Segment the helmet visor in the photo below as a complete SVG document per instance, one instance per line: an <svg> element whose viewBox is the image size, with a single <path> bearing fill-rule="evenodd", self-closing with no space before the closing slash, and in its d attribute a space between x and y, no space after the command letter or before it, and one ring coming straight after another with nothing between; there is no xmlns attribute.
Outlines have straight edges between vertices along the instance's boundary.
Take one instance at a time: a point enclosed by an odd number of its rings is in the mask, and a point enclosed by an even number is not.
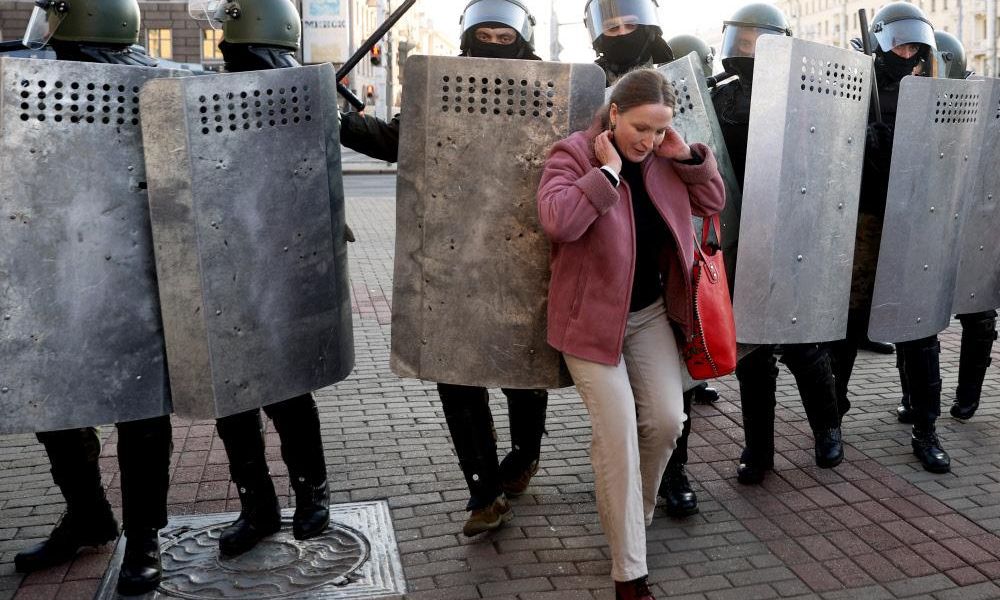
<svg viewBox="0 0 1000 600"><path fill-rule="evenodd" d="M763 35L783 35L775 29L744 25L726 25L720 53L720 59L725 60L731 58L754 58L757 40Z"/></svg>
<svg viewBox="0 0 1000 600"><path fill-rule="evenodd" d="M43 1L44 6L36 4L30 17L21 43L28 49L40 49L47 44L58 28L67 13L57 11L49 7L49 3Z"/></svg>
<svg viewBox="0 0 1000 600"><path fill-rule="evenodd" d="M590 0L585 10L585 21L593 42L603 35L623 35L631 32L641 25L660 27L659 19L655 0Z"/></svg>
<svg viewBox="0 0 1000 600"><path fill-rule="evenodd" d="M533 20L526 10L517 4L503 0L481 0L468 6L462 17L463 34L475 29L477 25L485 23L500 23L515 30L526 42L532 40Z"/></svg>
<svg viewBox="0 0 1000 600"><path fill-rule="evenodd" d="M917 43L929 46L933 50L937 48L932 26L918 19L906 19L887 23L877 22L872 25L872 30L882 52L887 52L900 45L904 44Z"/></svg>
<svg viewBox="0 0 1000 600"><path fill-rule="evenodd" d="M226 0L191 0L188 4L188 11L190 16L194 19L200 21L207 21L213 29L220 29L225 18L225 12Z"/></svg>

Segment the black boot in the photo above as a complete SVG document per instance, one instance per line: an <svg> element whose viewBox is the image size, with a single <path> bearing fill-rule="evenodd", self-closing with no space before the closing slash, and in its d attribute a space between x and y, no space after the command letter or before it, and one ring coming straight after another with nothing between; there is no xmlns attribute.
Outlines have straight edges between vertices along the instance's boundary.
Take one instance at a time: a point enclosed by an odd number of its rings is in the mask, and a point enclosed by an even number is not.
<svg viewBox="0 0 1000 600"><path fill-rule="evenodd" d="M118 579L117 588L119 594L126 596L141 595L155 590L162 578L162 568L159 541L158 530L144 528L140 529L129 529L125 531L126 544Z"/></svg>
<svg viewBox="0 0 1000 600"><path fill-rule="evenodd" d="M717 402L720 396L718 392L715 388L709 387L707 383L701 383L692 390L693 394L693 401L698 404L711 404Z"/></svg>
<svg viewBox="0 0 1000 600"><path fill-rule="evenodd" d="M265 407L265 411L272 420L281 440L281 455L288 468L291 485L296 499L293 520L293 534L296 539L302 540L315 537L324 531L329 523L329 488L317 405L310 393Z"/></svg>
<svg viewBox="0 0 1000 600"><path fill-rule="evenodd" d="M66 502L66 512L46 540L16 555L14 560L16 572L28 573L52 567L71 560L81 548L102 545L115 539L118 535L118 524L104 493L98 462L100 443L95 430L91 428L40 433L36 436L44 445L50 461L53 480L59 487Z"/></svg>
<svg viewBox="0 0 1000 600"><path fill-rule="evenodd" d="M744 357L737 365L736 374L739 382L745 444L737 471L737 480L743 484L752 485L761 483L767 472L773 469L774 445L774 426L776 399L775 394L778 371L773 353L773 347L762 346Z"/></svg>
<svg viewBox="0 0 1000 600"><path fill-rule="evenodd" d="M910 403L909 387L906 375L906 370L902 353L897 354L897 369L900 377L901 395L900 403L896 410L896 414L898 422L906 424L913 424L915 419L914 413Z"/></svg>
<svg viewBox="0 0 1000 600"><path fill-rule="evenodd" d="M499 464L501 488L508 497L516 497L524 493L538 469L541 440L544 433L548 395L546 390L532 390L502 389L507 399L512 449Z"/></svg>
<svg viewBox="0 0 1000 600"><path fill-rule="evenodd" d="M786 345L782 360L788 366L795 378L802 402L813 433L815 442L814 450L816 465L822 468L832 468L840 464L844 457L840 424L841 416L838 409L838 399L837 388L829 352L827 347L813 344Z"/></svg>
<svg viewBox="0 0 1000 600"><path fill-rule="evenodd" d="M970 419L975 413L979 406L983 383L988 368L992 361L990 356L994 342L997 338L995 310L980 313L957 315L962 325L962 331L958 383L956 391L956 400L949 411L954 418L965 420Z"/></svg>
<svg viewBox="0 0 1000 600"><path fill-rule="evenodd" d="M237 520L222 532L219 539L220 551L224 556L236 556L250 550L264 538L278 531L281 525L280 509L265 457L262 426L258 409L222 418L217 420L217 430L224 444L230 463L231 476L238 489L242 509Z"/></svg>
<svg viewBox="0 0 1000 600"><path fill-rule="evenodd" d="M865 338L860 345L860 349L880 354L893 354L895 351L895 347L892 343L878 342Z"/></svg>
<svg viewBox="0 0 1000 600"><path fill-rule="evenodd" d="M942 449L933 424L921 426L913 425L911 440L913 452L926 470L933 473L946 473L950 471L950 456Z"/></svg>
<svg viewBox="0 0 1000 600"><path fill-rule="evenodd" d="M674 466L668 465L662 480L657 494L665 500L665 511L669 516L677 518L693 515L699 512L697 497L691 487L685 471L684 464Z"/></svg>

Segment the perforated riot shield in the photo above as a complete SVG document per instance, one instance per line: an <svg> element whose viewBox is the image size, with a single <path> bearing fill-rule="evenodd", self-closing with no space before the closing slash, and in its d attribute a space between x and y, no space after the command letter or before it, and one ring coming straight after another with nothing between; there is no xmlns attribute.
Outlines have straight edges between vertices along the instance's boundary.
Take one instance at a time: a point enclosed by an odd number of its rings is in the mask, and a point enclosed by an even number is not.
<svg viewBox="0 0 1000 600"><path fill-rule="evenodd" d="M174 404L178 414L195 417L224 416L288 399L340 381L352 370L354 357L344 230L345 225L334 70L326 65L155 82L142 89L142 102L153 236Z"/></svg>
<svg viewBox="0 0 1000 600"><path fill-rule="evenodd" d="M741 219L741 249L736 270L734 310L739 342L769 344L822 342L845 337L852 263L871 76L871 59L860 53L781 36L764 36L758 40Z"/></svg>
<svg viewBox="0 0 1000 600"><path fill-rule="evenodd" d="M983 82L906 76L900 86L889 183L869 325L869 337L875 341L900 342L931 336L945 329L950 321L960 254L959 235L965 206L972 193L982 136L985 114Z"/></svg>
<svg viewBox="0 0 1000 600"><path fill-rule="evenodd" d="M726 194L726 205L719 217L722 227L722 247L729 284L733 285L739 237L740 214L742 201L740 185L733 168L706 82L706 76L701 67L701 60L697 53L693 52L658 69L673 86L677 99L672 126L688 143L699 142L704 143L712 149L725 184ZM696 232L701 230L700 219L696 219Z"/></svg>
<svg viewBox="0 0 1000 600"><path fill-rule="evenodd" d="M55 430L136 420L170 414L170 400L149 227L137 93L143 83L151 79L182 74L171 70L46 60L0 58L0 293L0 434Z"/></svg>
<svg viewBox="0 0 1000 600"><path fill-rule="evenodd" d="M605 73L595 65L568 65L530 61L416 56L407 61L407 87L403 109L398 182L391 367L397 375L457 384L525 388L554 388L571 384L558 352L547 345L545 326L550 247L538 221L535 197L547 151L553 143L589 125L604 96Z"/></svg>
<svg viewBox="0 0 1000 600"><path fill-rule="evenodd" d="M987 79L983 82L981 123L983 139L976 169L972 175L974 182L971 194L968 199L970 204L960 238L961 256L952 313L961 314L988 311L1000 307L1000 245L995 242L1000 225L1000 159L1000 79Z"/></svg>

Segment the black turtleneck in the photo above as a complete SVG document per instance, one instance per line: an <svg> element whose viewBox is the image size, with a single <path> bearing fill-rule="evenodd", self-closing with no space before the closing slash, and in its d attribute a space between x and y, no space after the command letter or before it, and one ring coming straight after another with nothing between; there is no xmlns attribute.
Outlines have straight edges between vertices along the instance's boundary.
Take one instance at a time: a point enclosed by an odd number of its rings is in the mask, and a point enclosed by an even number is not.
<svg viewBox="0 0 1000 600"><path fill-rule="evenodd" d="M630 191L635 229L635 247L636 255L630 307L630 312L635 312L649 306L662 296L665 273L661 273L660 256L674 243L664 220L648 195L643 178L643 164L628 161L623 155L621 177L627 184Z"/></svg>

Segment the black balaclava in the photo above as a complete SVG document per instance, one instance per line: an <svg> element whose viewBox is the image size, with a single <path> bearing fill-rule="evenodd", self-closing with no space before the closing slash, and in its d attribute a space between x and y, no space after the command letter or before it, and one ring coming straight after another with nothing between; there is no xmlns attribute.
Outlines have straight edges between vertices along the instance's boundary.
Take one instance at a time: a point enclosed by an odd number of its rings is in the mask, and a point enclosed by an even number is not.
<svg viewBox="0 0 1000 600"><path fill-rule="evenodd" d="M737 76L744 85L748 86L752 86L754 67L754 57L734 57L725 59L722 61L724 69L726 72Z"/></svg>
<svg viewBox="0 0 1000 600"><path fill-rule="evenodd" d="M594 44L594 48L600 55L597 63L616 76L620 76L633 69L651 63L658 64L671 62L674 58L666 42L662 40L657 28L645 25L639 25L635 31L621 36L610 36L602 35Z"/></svg>
<svg viewBox="0 0 1000 600"><path fill-rule="evenodd" d="M226 72L239 72L294 67L300 66L294 56L294 52L287 48L273 46L255 45L222 41L219 46L224 58Z"/></svg>
<svg viewBox="0 0 1000 600"><path fill-rule="evenodd" d="M480 42L475 37L475 30L481 27L494 28L510 28L510 25L500 22L484 22L478 24L466 33L467 37L460 56L481 58L536 60L541 60L534 53L530 46L518 32L517 39L514 43L508 45Z"/></svg>
<svg viewBox="0 0 1000 600"><path fill-rule="evenodd" d="M899 56L893 52L878 52L875 63L876 75L880 86L893 85L898 84L906 76L911 75L913 71L924 59L926 52L924 48L908 59Z"/></svg>

